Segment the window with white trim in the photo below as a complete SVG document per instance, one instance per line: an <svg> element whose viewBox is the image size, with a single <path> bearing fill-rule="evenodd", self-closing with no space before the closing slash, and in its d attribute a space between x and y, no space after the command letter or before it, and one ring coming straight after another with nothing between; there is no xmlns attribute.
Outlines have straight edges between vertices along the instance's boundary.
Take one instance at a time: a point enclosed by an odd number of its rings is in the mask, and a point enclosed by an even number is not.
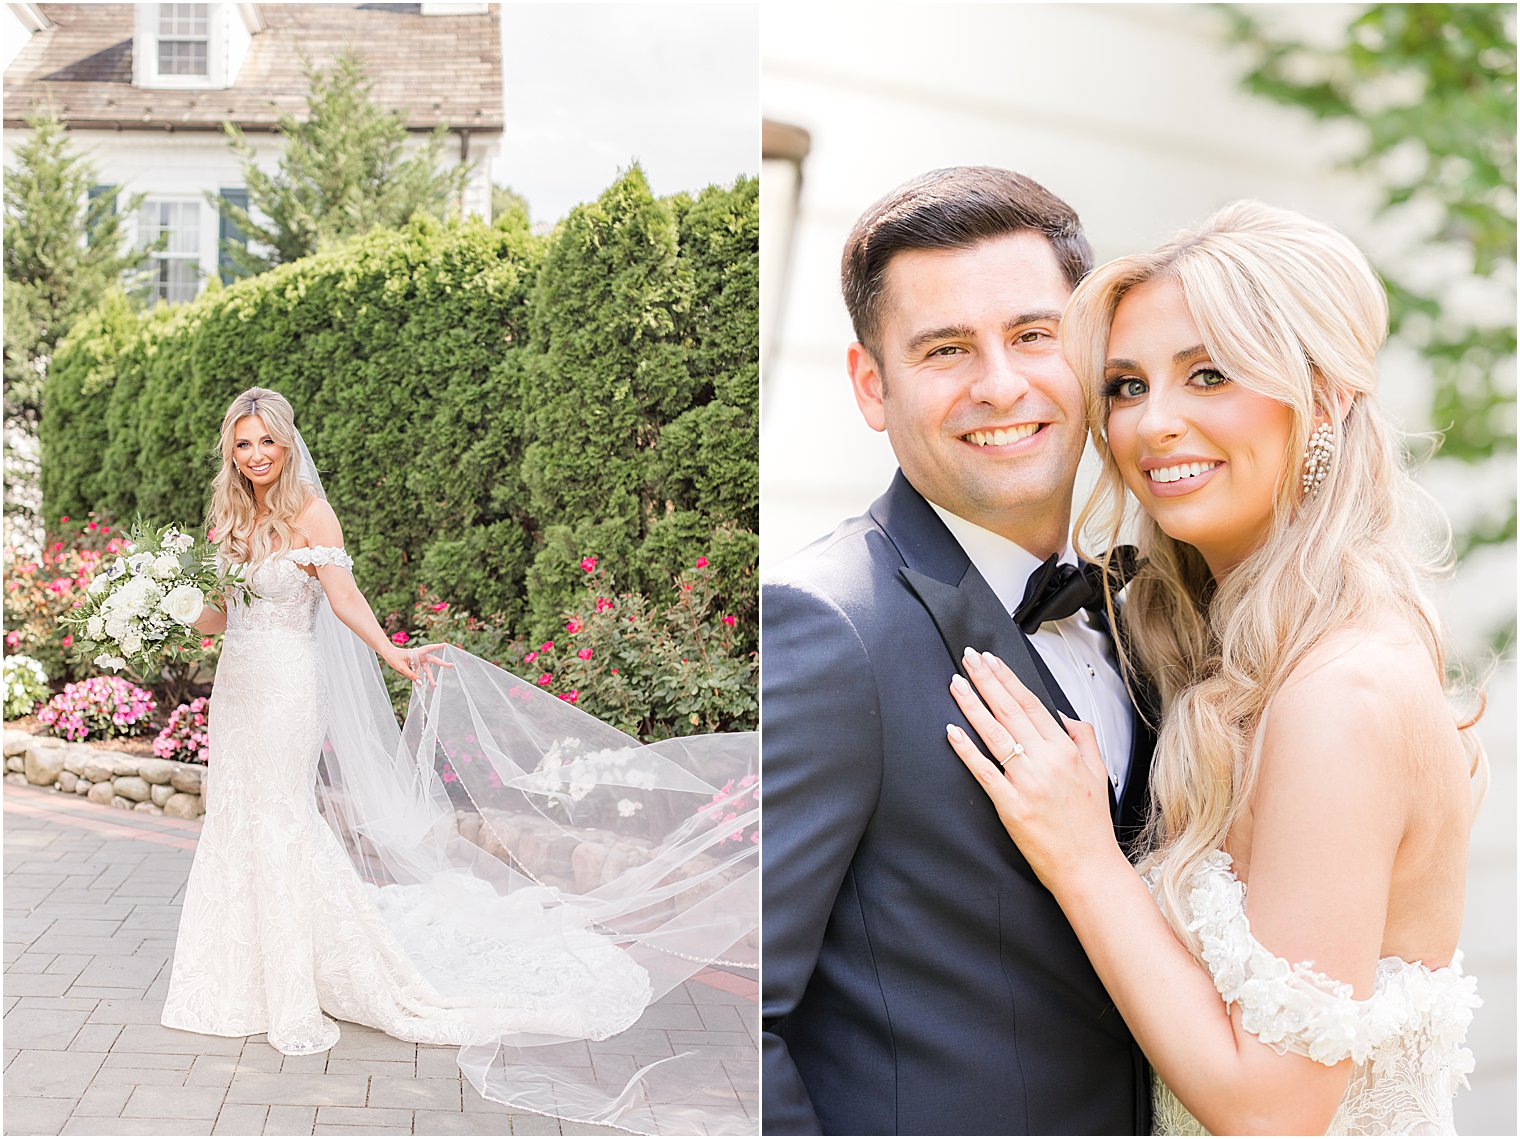
<svg viewBox="0 0 1520 1139"><path fill-rule="evenodd" d="M208 4L158 4L157 71L160 76L186 76L205 77L209 74L210 17Z"/></svg>
<svg viewBox="0 0 1520 1139"><path fill-rule="evenodd" d="M200 203L195 201L150 200L144 203L139 213L138 244L145 249L162 242L162 247L153 251L152 296L174 302L193 300L198 293L200 285Z"/></svg>

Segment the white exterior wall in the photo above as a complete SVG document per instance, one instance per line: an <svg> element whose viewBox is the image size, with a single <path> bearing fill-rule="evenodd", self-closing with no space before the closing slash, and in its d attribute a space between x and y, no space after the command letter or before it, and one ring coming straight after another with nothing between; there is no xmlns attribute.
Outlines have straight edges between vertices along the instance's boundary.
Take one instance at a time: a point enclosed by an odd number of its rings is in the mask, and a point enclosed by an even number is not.
<svg viewBox="0 0 1520 1139"><path fill-rule="evenodd" d="M1243 58L1222 42L1220 16L1203 5L768 5L762 18L762 110L765 117L804 127L812 137L786 275L778 280L787 172L771 167L762 175L764 323L761 447L761 568L766 568L865 508L885 487L896 465L885 437L867 429L851 398L844 353L853 336L839 290L839 257L852 222L875 200L913 175L946 165L981 164L1011 167L1035 178L1079 210L1099 261L1150 247L1230 201L1247 196L1312 214L1345 230L1374 256L1403 247L1408 234L1373 223L1371 188L1332 166L1354 136L1240 91ZM1514 1134L1515 1099L1515 671L1512 662L1489 679L1484 734L1494 780L1475 833L1463 945L1485 1001L1469 1037L1479 1068L1456 1106L1460 1132ZM1515 549L1513 543L1472 556L1440 598L1441 610L1470 654L1515 592ZM1510 454L1476 471L1458 464L1437 465L1423 478L1454 516L1465 517L1513 489L1516 463ZM1417 358L1396 346L1384 353L1382 398L1408 430L1424 430L1430 379ZM1457 280L1450 291L1477 305L1513 308L1513 282ZM1312 37L1345 26L1345 5L1300 5L1287 12ZM1081 503L1091 475L1084 467L1076 500Z"/></svg>
<svg viewBox="0 0 1520 1139"><path fill-rule="evenodd" d="M94 166L97 184L121 186L123 198L145 191L150 199L198 204L199 213L199 263L203 282L218 273L219 212L205 200L205 193L244 185L243 167L222 133L206 131L119 131L80 130L70 133L75 146ZM490 219L490 162L500 148L500 134L471 132L470 157L477 165L464 194L464 212ZM283 148L283 138L271 132L246 132L261 169L274 170ZM22 129L6 132L3 145L5 167L11 167L14 150L30 132ZM455 134L448 139L443 154L446 162L459 162L460 138ZM424 136L412 136L407 143L410 150L421 146ZM128 236L136 240L135 223L127 228Z"/></svg>

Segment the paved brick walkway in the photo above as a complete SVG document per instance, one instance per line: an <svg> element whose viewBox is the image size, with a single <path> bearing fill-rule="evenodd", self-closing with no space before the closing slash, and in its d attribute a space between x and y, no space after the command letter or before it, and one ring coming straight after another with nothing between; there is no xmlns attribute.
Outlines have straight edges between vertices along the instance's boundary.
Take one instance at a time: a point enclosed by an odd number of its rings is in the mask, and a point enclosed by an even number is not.
<svg viewBox="0 0 1520 1139"><path fill-rule="evenodd" d="M327 1054L284 1058L262 1038L216 1038L159 1026L182 895L200 824L104 808L53 792L7 783L4 787L4 1129L7 1134L124 1135L557 1135L622 1134L614 1130L510 1111L481 1099L456 1069L456 1048L412 1045L359 1025L343 1024L341 1041ZM749 1119L758 1119L755 977L710 969L652 1007L641 1023L635 1056L619 1038L590 1046L593 1065L629 1071L662 1055L703 1047L719 1055Z"/></svg>

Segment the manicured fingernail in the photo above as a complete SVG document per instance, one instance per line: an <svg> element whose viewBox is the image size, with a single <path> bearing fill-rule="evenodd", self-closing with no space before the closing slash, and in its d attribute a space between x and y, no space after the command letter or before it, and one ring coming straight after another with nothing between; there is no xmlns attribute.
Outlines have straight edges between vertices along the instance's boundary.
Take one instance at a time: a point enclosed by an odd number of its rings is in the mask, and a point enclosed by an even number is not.
<svg viewBox="0 0 1520 1139"><path fill-rule="evenodd" d="M955 724L947 724L946 729L947 735L952 739L959 739L964 738L964 734Z"/></svg>
<svg viewBox="0 0 1520 1139"><path fill-rule="evenodd" d="M996 663L997 659L994 654L989 651L984 651L981 655L984 662L990 666Z"/></svg>
<svg viewBox="0 0 1520 1139"><path fill-rule="evenodd" d="M968 647L964 650L963 657L968 663L973 666L979 665L981 661L980 655L977 650Z"/></svg>
<svg viewBox="0 0 1520 1139"><path fill-rule="evenodd" d="M969 683L961 675L957 674L953 676L950 687L954 690L963 693L968 693L970 689Z"/></svg>

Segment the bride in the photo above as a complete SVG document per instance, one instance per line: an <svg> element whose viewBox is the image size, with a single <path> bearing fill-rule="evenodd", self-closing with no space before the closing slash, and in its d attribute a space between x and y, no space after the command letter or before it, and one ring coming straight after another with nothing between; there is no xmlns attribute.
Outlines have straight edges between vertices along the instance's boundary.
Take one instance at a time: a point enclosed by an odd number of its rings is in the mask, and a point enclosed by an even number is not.
<svg viewBox="0 0 1520 1139"><path fill-rule="evenodd" d="M1155 1073L1156 1133L1450 1133L1452 1096L1474 1064L1462 1042L1477 999L1458 952L1470 829L1487 774L1474 734L1447 703L1439 619L1420 592L1408 508L1422 496L1401 465L1391 428L1373 399L1376 354L1387 331L1386 294L1363 257L1340 233L1291 212L1240 202L1154 252L1102 266L1076 290L1063 321L1063 346L1086 390L1103 474L1084 517L1112 550L1132 494L1146 561L1129 587L1122 613L1130 679L1148 673L1163 700L1147 849L1136 872L1114 841L1102 762L1089 725L1056 722L999 660L967 649L966 674L951 689L996 764L956 725L946 728L951 744L993 800L1008 831L1058 901Z"/></svg>
<svg viewBox="0 0 1520 1139"><path fill-rule="evenodd" d="M189 877L162 1024L223 1037L267 1033L268 1044L289 1056L321 1052L337 1043L340 1019L368 1025L407 1041L462 1046L459 1064L482 1095L517 1108L637 1130L718 1133L748 1126L720 1113L735 1097L718 1061L676 1057L634 1077L599 1085L594 1068L556 1061L548 1044L604 1039L633 1026L650 1004L711 962L735 963L757 921L753 834L754 735L693 737L644 746L537 687L448 645L406 651L389 642L354 582L340 527L282 395L253 387L235 398L224 417L209 521L225 562L247 568L225 611L207 607L197 628L226 634L211 700L207 812ZM375 661L375 654L415 683L405 726L399 731Z"/></svg>

